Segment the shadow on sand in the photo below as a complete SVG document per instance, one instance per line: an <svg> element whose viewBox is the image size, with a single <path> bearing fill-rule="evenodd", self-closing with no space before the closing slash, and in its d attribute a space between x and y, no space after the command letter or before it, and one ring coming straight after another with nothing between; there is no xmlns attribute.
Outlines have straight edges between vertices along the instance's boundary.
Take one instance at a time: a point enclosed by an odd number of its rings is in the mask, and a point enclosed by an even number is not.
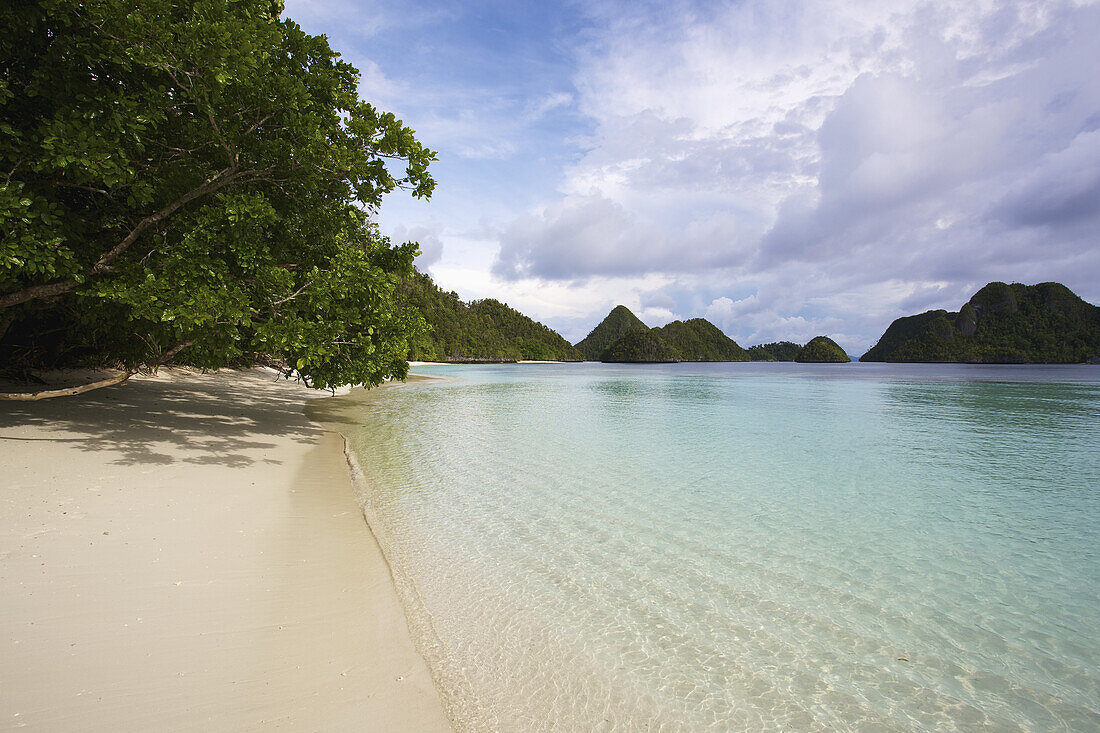
<svg viewBox="0 0 1100 733"><path fill-rule="evenodd" d="M280 463L278 457L256 453L276 446L264 437L288 436L312 442L324 429L309 422L303 411L303 395L298 389L278 383L284 380L252 370L205 375L178 374L166 379L138 380L73 397L64 397L28 403L0 403L0 450L18 450L19 442L48 440L80 442L84 451L109 450L119 455L112 463L166 465L178 461L221 464L232 467L247 466L257 462ZM13 435L15 427L37 426L55 431L51 436Z"/></svg>

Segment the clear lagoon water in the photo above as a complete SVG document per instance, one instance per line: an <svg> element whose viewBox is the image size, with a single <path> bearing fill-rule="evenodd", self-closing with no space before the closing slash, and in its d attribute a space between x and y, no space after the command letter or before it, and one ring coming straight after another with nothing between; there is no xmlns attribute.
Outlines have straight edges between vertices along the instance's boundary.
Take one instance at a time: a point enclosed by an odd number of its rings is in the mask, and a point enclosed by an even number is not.
<svg viewBox="0 0 1100 733"><path fill-rule="evenodd" d="M362 471L361 501L391 564L414 634L460 730L1100 730L1100 367L917 365L686 364L663 366L582 364L417 368L418 373L447 377L327 402Z"/></svg>

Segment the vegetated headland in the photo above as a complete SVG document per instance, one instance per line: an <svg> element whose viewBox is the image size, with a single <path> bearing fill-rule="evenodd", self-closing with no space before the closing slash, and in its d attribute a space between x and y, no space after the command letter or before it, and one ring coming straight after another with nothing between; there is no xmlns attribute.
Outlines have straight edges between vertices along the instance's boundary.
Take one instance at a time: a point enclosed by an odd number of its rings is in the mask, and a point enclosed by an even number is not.
<svg viewBox="0 0 1100 733"><path fill-rule="evenodd" d="M1100 362L1100 307L1087 303L1062 284L1050 282L1030 286L1017 283L992 282L983 287L957 312L933 310L895 320L875 345L861 357L861 361L997 363L1003 364Z"/></svg>
<svg viewBox="0 0 1100 733"><path fill-rule="evenodd" d="M755 345L745 349L704 318L675 321L654 329L647 326L624 305L617 305L587 336L571 348L557 333L493 299L463 304L455 293L444 293L425 275L417 274L413 295L429 326L410 349L410 359L460 363L474 361L517 361L526 359L602 361L612 363L654 363L768 361L811 363L848 363L851 357L827 335L816 336L804 345L786 341ZM983 287L956 313L938 310L897 319L860 361L992 363L1080 363L1100 361L1100 310L1058 283L1044 283L1032 286L994 282Z"/></svg>

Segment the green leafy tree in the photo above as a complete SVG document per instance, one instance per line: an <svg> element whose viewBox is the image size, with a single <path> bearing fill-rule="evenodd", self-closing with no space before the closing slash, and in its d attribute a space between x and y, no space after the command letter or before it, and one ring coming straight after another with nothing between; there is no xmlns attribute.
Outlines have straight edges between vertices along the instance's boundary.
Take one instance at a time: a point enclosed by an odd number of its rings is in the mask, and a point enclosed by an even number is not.
<svg viewBox="0 0 1100 733"><path fill-rule="evenodd" d="M0 363L10 370L81 364L121 366L126 371L180 361L211 368L271 355L317 388L343 383L373 383L406 375L406 339L424 325L418 315L394 304L397 277L410 273L416 244L392 245L369 221L384 195L400 187L426 198L436 185L427 168L434 157L398 119L358 99L358 72L330 48L325 38L306 34L270 0L33 0L0 7Z"/></svg>

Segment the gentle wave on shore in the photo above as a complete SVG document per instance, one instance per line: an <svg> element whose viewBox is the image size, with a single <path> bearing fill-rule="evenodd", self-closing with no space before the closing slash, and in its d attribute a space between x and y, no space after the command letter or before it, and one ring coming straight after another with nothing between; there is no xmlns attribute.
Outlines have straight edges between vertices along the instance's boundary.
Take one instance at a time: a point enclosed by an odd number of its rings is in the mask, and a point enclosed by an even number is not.
<svg viewBox="0 0 1100 733"><path fill-rule="evenodd" d="M1100 493L1100 372L1093 368L745 364L638 367L585 364L423 368L453 381L407 385L345 405L342 429L358 459L369 517L391 563L414 629L458 728L515 730L960 729L1100 729Z"/></svg>

